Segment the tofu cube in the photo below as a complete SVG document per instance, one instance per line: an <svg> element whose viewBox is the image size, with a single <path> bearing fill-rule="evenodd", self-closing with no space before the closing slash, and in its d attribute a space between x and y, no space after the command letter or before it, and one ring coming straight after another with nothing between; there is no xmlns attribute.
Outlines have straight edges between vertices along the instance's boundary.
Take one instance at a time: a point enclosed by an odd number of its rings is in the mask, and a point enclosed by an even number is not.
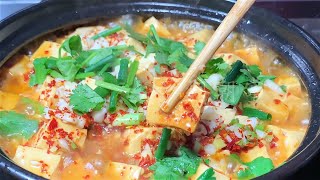
<svg viewBox="0 0 320 180"><path fill-rule="evenodd" d="M235 54L241 58L245 60L246 60L247 63L248 61L248 65L257 65L261 68L263 69L263 67L260 59L259 52L257 47L248 47L250 48L239 49L235 51Z"/></svg>
<svg viewBox="0 0 320 180"><path fill-rule="evenodd" d="M20 59L16 59L17 61L18 62L14 64L9 70L9 74L13 76L19 76L21 77L31 69L31 65L29 57L25 55L17 57Z"/></svg>
<svg viewBox="0 0 320 180"><path fill-rule="evenodd" d="M281 75L283 76L278 76L275 80L276 83L280 85L285 85L286 87L287 92L299 97L301 96L301 86L300 81L297 77L293 76L289 76Z"/></svg>
<svg viewBox="0 0 320 180"><path fill-rule="evenodd" d="M55 79L49 76L48 75L46 79L39 90L39 99L40 103L47 107L50 107L55 106L56 103L58 99L53 97L56 95L56 90L57 88Z"/></svg>
<svg viewBox="0 0 320 180"><path fill-rule="evenodd" d="M87 134L87 130L78 128L75 126L64 123L60 120L55 118L52 118L49 122L45 123L39 130L30 144L34 147L47 150L53 153L60 154L64 151L70 151L72 148L72 146L76 146L78 148L83 148Z"/></svg>
<svg viewBox="0 0 320 180"><path fill-rule="evenodd" d="M270 156L269 156L267 148L266 149L265 142L261 142L265 145L264 146L261 147L257 146L254 147L245 152L246 151L242 151L240 154L240 157L242 161L246 162L250 162L257 158L263 156L261 157L270 158Z"/></svg>
<svg viewBox="0 0 320 180"><path fill-rule="evenodd" d="M265 88L265 86L261 92L260 92L256 101L256 108L257 108L272 115L272 122L279 123L285 123L287 120L289 116L289 111L288 107L283 101L283 97L282 97L277 93L268 88Z"/></svg>
<svg viewBox="0 0 320 180"><path fill-rule="evenodd" d="M138 180L140 176L143 172L143 170L142 168L138 166L132 165L116 162L110 162L107 166L105 174L106 174L105 177L107 177L109 179L116 180L120 180L124 179L129 180Z"/></svg>
<svg viewBox="0 0 320 180"><path fill-rule="evenodd" d="M128 129L126 129L122 135L121 139L128 143L126 143L124 150L128 155L134 155L140 153L142 157L146 157L148 154L150 157L154 157L154 153L160 140L163 128L157 127L146 127L139 126ZM170 140L172 144L172 145L177 144L181 144L185 142L185 138L183 133L179 130L173 129L171 135Z"/></svg>
<svg viewBox="0 0 320 180"><path fill-rule="evenodd" d="M50 56L58 58L59 56L59 52L60 44L58 43L53 42L49 41L44 41L40 46L34 53L31 58L31 62L32 61L37 58L47 57L51 57Z"/></svg>
<svg viewBox="0 0 320 180"><path fill-rule="evenodd" d="M276 146L281 152L284 156L283 159L285 159L289 158L300 145L305 136L305 132L297 130L295 130L297 131L284 129L273 125L268 125L266 129L270 131L280 140L277 142L277 146Z"/></svg>
<svg viewBox="0 0 320 180"><path fill-rule="evenodd" d="M29 171L40 176L44 177L49 179L53 173L60 163L61 157L60 155L50 154L45 150L31 147L22 146L18 146L16 153L13 159L13 160L16 164Z"/></svg>
<svg viewBox="0 0 320 180"><path fill-rule="evenodd" d="M147 114L146 119L149 124L154 125L169 126L182 129L190 133L194 132L200 119L200 114L203 106L206 101L209 93L205 91L197 85L193 84L186 93L184 97L180 100L172 111L168 114L163 112L160 108L162 104L167 98L177 84L180 79L174 78L160 77L162 78L154 78L153 90L150 98L148 103Z"/></svg>

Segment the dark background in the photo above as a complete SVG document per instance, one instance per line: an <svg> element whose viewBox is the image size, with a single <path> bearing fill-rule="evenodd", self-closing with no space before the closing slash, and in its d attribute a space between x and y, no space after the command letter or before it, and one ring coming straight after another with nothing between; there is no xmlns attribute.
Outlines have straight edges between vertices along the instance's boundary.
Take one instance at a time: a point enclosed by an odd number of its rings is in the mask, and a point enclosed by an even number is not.
<svg viewBox="0 0 320 180"><path fill-rule="evenodd" d="M283 17L287 18L304 29L314 37L320 42L320 0L303 0L305 1L297 0L256 0L256 6L265 8L270 10ZM41 0L0 0L0 20L24 8L37 3L41 2ZM303 168L293 175L290 179L320 179L320 154L318 154L312 161ZM10 180L13 178L7 177L4 174L0 174L0 180ZM201 0L185 0L191 3L196 3Z"/></svg>

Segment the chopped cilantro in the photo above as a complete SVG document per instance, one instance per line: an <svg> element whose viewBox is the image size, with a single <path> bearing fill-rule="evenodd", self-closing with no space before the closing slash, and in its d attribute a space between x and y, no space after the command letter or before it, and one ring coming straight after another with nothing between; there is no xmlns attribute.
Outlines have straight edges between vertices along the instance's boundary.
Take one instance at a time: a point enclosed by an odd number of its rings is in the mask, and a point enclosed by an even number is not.
<svg viewBox="0 0 320 180"><path fill-rule="evenodd" d="M206 65L205 71L201 74L201 78L202 77L206 79L210 77L209 76L215 73L218 73L224 76L225 76L228 70L229 66L227 63L226 64L222 58L217 58L209 61Z"/></svg>
<svg viewBox="0 0 320 180"><path fill-rule="evenodd" d="M180 147L179 152L180 156L178 157L166 157L160 160L159 160L153 165L148 168L153 171L154 171L154 175L153 175L155 180L172 179L187 179L189 178L196 173L201 161L201 158L194 154L192 151L185 147Z"/></svg>
<svg viewBox="0 0 320 180"><path fill-rule="evenodd" d="M75 65L76 60L58 60L57 63L56 61L57 67L61 73L61 74L64 78L64 79L69 81L73 81L75 77L79 70L79 67Z"/></svg>
<svg viewBox="0 0 320 180"><path fill-rule="evenodd" d="M240 100L244 91L244 86L240 84L241 85L223 85L219 87L219 91L221 95L222 99L225 103L227 103L231 105L237 105Z"/></svg>
<svg viewBox="0 0 320 180"><path fill-rule="evenodd" d="M39 122L35 120L28 119L25 115L17 113L13 111L0 111L0 134L6 136L10 137L13 136L21 136L27 139L31 138L32 135L38 130L38 126Z"/></svg>
<svg viewBox="0 0 320 180"><path fill-rule="evenodd" d="M45 81L46 77L50 72L50 70L46 68L46 63L48 59L49 58L38 58L33 61L33 62L35 73L31 75L29 85L32 86L39 84L41 84Z"/></svg>
<svg viewBox="0 0 320 180"><path fill-rule="evenodd" d="M87 85L79 84L76 89L73 90L73 94L70 97L70 103L73 107L73 109L80 113L87 113L92 111L93 110L97 110L101 108L104 102L105 102L103 98L88 86Z"/></svg>
<svg viewBox="0 0 320 180"><path fill-rule="evenodd" d="M81 39L79 35L76 35L72 36L65 40L62 44L59 50L59 57L61 57L61 49L65 50L67 52L72 56L74 57L75 56L79 55L82 50L82 46Z"/></svg>
<svg viewBox="0 0 320 180"><path fill-rule="evenodd" d="M123 95L124 98L129 101L130 104L127 104L128 102L126 104L129 108L129 106L136 110L137 110L138 106L142 104L143 104L146 99L146 96L143 95L146 95L145 88L137 78L135 78L133 84L132 88L130 92Z"/></svg>
<svg viewBox="0 0 320 180"><path fill-rule="evenodd" d="M270 158L266 158L261 156L262 157L259 157L250 162L246 163L243 164L247 166L247 169L243 170L240 170L237 174L239 179L244 179L257 177L267 173L274 169L274 166L272 161Z"/></svg>

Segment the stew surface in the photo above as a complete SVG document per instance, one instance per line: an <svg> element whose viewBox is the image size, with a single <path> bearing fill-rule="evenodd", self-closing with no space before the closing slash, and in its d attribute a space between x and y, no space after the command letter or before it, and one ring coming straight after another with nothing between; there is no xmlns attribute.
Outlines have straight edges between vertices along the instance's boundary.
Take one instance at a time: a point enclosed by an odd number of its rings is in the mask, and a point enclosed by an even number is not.
<svg viewBox="0 0 320 180"><path fill-rule="evenodd" d="M207 64L202 73L183 96L171 113L167 114L161 111L160 107L181 79L214 31L214 26L194 21L168 18L158 19L151 17L147 19L136 16L124 16L117 19L101 22L93 26L82 26L66 33L52 36L27 46L28 53L17 54L1 68L0 91L0 147L16 164L36 174L49 179L219 179L250 179L265 174L282 165L291 156L301 143L308 127L311 109L308 95L300 79L284 60L269 48L237 32L232 33Z"/></svg>

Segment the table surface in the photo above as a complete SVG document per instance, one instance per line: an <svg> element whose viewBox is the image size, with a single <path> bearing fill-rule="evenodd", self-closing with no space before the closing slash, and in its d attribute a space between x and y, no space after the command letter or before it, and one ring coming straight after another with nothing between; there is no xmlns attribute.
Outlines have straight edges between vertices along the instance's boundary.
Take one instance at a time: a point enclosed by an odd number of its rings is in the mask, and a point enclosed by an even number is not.
<svg viewBox="0 0 320 180"><path fill-rule="evenodd" d="M296 24L303 28L320 42L320 0L303 0L305 1L297 0L257 0L256 5L260 7L266 8L284 17L289 19ZM19 10L31 5L35 4L40 2L42 0L0 0L0 20ZM293 175L290 179L320 179L320 174L318 168L320 165L320 153L314 159L303 168ZM0 180L12 180L12 178L4 175L0 173Z"/></svg>

